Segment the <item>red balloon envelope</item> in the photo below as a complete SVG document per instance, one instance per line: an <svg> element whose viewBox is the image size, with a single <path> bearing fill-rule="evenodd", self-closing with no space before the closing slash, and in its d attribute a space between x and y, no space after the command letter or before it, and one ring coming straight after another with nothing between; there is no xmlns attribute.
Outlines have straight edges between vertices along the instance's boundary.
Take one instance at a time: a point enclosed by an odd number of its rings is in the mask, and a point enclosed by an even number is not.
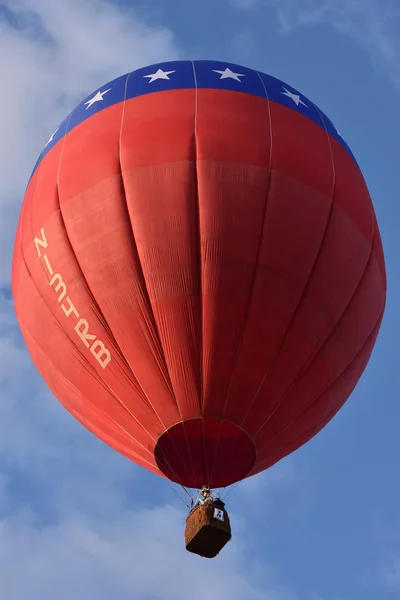
<svg viewBox="0 0 400 600"><path fill-rule="evenodd" d="M352 153L329 119L307 98L280 80L241 66L209 61L180 61L149 66L112 81L91 95L69 115L47 142L28 184L16 238L13 267L13 291L17 316L31 356L52 391L71 414L98 437L139 465L189 487L223 487L268 468L312 438L336 413L353 390L371 355L384 311L386 287L384 260L376 218L366 185Z"/></svg>

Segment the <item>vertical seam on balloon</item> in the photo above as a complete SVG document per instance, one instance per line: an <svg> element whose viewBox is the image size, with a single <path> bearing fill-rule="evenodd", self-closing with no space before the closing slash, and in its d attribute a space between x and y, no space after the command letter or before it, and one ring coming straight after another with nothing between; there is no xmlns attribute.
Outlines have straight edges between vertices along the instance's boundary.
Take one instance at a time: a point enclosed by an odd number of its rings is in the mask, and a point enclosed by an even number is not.
<svg viewBox="0 0 400 600"><path fill-rule="evenodd" d="M149 305L149 311L151 314L155 330L157 334L161 351L162 351L166 369L169 376L167 361L165 359L165 355L163 346L161 342L160 333L155 319L152 305L148 289L147 288L146 280L143 273L143 267L141 262L139 253L137 253L139 267L141 271L143 286ZM130 74L129 73L127 80L125 90L125 97L123 103L120 131L119 144L119 168L122 185L124 189L124 194L125 202L127 202L125 191L124 177L122 169L121 158L121 150L122 146L121 142L122 138L122 131L125 111L127 82ZM169 381L169 386L179 414L182 421L182 416L172 385L171 381ZM132 221L128 206L127 204L128 216L132 231L132 238L136 245L136 242L132 225Z"/></svg>
<svg viewBox="0 0 400 600"><path fill-rule="evenodd" d="M253 439L260 433L265 426L273 417L273 416L285 400L295 388L299 382L307 372L315 360L315 359L329 341L334 333L340 325L342 320L350 309L353 301L363 282L366 274L370 265L373 254L373 236L371 243L370 251L364 268L360 276L360 278L352 294L342 312L340 316L335 323L329 334L324 337L321 345L316 345L306 360L299 372L296 376L288 389L284 394L274 409L269 415L267 419L254 435Z"/></svg>
<svg viewBox="0 0 400 600"><path fill-rule="evenodd" d="M122 109L118 149L119 155L119 173L121 184L123 191L123 196L125 203L127 220L130 224L131 240L131 244L135 246L136 251L138 255L136 242L133 230L127 201L127 197L125 189L124 176L122 170L122 158L121 154L122 150L122 131L125 112L127 89L129 78L132 73L129 73L126 78L125 85L124 98L122 102ZM174 396L174 393L171 381L169 376L168 367L166 362L163 348L161 342L160 336L153 312L150 299L146 285L142 267L138 256L138 263L139 263L142 286L144 290L148 310L161 355L168 378L165 377L164 372L160 371L164 381L172 396Z"/></svg>
<svg viewBox="0 0 400 600"><path fill-rule="evenodd" d="M131 226L133 242L136 246L136 242L133 230L131 218L127 202L127 197L125 191L124 178L122 168L121 151L122 153L122 133L124 121L126 101L128 81L131 73L129 73L126 79L123 104L121 114L121 118L119 138L119 167L122 185L124 190L124 197L126 205L129 222ZM141 270L142 280L148 303L149 311L151 315L155 331L157 335L161 351L162 351L166 370L169 376L167 362L165 358L164 350L161 342L160 333L158 329L153 310L149 293L144 275L139 253L137 252L139 266ZM186 471L187 469L185 462L179 452L170 434L168 433L169 438ZM172 397L175 401L176 406L182 422L182 416L172 385L171 381L169 381ZM164 428L164 430L168 431L165 425L158 416L158 415L152 403L148 399L154 413L158 417ZM164 456L164 460L167 461L167 458L161 448L160 450ZM177 479L176 474L170 469L169 469L171 473L173 473L175 479Z"/></svg>
<svg viewBox="0 0 400 600"><path fill-rule="evenodd" d="M238 362L241 348L245 333L250 312L253 296L255 284L257 277L259 262L265 229L268 205L268 200L271 183L271 172L273 145L272 120L268 92L264 81L259 72L256 72L264 90L268 111L270 135L270 149L269 160L265 198L263 220L258 247L256 264L254 268L252 280L246 311L240 336L236 353L235 360L223 408L222 419L225 418L227 408ZM219 435L217 441L217 448L214 461L216 460L218 452L223 421L221 419ZM232 446L231 459L236 450L237 443Z"/></svg>
<svg viewBox="0 0 400 600"><path fill-rule="evenodd" d="M328 387L318 394L314 401L299 415L290 422L260 449L259 454L267 447L288 428L292 426L296 422L311 408L317 404L321 399L345 374L352 366L352 365L359 355L375 334L376 330L380 325L383 316L384 308L383 308L378 317L372 329L368 335L367 338L358 350L351 361L343 370L328 386ZM340 407L332 414L335 414L339 409Z"/></svg>
<svg viewBox="0 0 400 600"><path fill-rule="evenodd" d="M196 187L197 235L198 269L199 310L199 334L200 338L198 342L199 348L199 374L200 378L199 401L199 408L202 425L202 436L203 440L202 449L203 458L206 469L206 479L209 479L211 475L208 470L207 452L205 445L204 423L203 404L204 399L203 396L203 262L202 255L201 232L200 205L199 183L197 159L198 155L198 147L197 149L198 137L197 127L198 119L198 86L195 62L191 61L193 72L195 88L194 123L194 163ZM190 447L188 439L186 435L186 429L184 425L185 436L187 444L190 463L193 474L195 475L194 466L190 452ZM203 483L211 483L207 481Z"/></svg>
<svg viewBox="0 0 400 600"><path fill-rule="evenodd" d="M203 288L202 276L203 270L202 252L201 241L201 231L200 208L199 183L197 163L198 151L197 145L198 141L197 125L198 119L198 86L194 60L192 63L195 87L195 104L194 109L195 113L194 118L194 163L196 186L197 233L198 241L197 245L198 255L198 271L199 277L198 284L199 294L200 328L199 332L200 336L199 344L200 348L199 356L200 388L199 406L201 415L203 415Z"/></svg>
<svg viewBox="0 0 400 600"><path fill-rule="evenodd" d="M304 299L307 293L314 274L325 242L327 233L330 225L334 201L334 194L336 178L335 174L335 170L330 142L328 137L329 150L331 155L332 173L332 181L331 202L327 218L325 227L316 256L308 277L295 309L273 357L268 366L264 376L262 378L257 389L241 422L242 426L247 418L269 374L272 367L275 363L282 349L289 334L291 328L295 321Z"/></svg>
<svg viewBox="0 0 400 600"><path fill-rule="evenodd" d="M132 73L128 73L125 84L124 98L122 104L121 118L118 149L119 155L118 154L119 164L119 172L123 193L123 198L125 202L126 210L126 215L129 222L132 236L131 243L137 248L127 201L127 197L125 189L124 177L122 169L122 158L121 154L122 150L122 134L125 112L127 89L129 78ZM165 369L169 376L168 369L157 325L152 308L151 302L147 288L139 255L137 251L138 261L140 269L141 279L143 286L148 307L155 333L157 337L159 348L163 356ZM163 378L173 397L174 397L174 393L170 377L167 381L163 375Z"/></svg>
<svg viewBox="0 0 400 600"><path fill-rule="evenodd" d="M247 325L251 307L255 285L257 277L260 257L264 236L267 217L268 201L271 184L271 172L273 145L272 120L268 93L264 82L258 71L257 73L265 93L265 97L268 109L270 136L270 147L267 183L265 193L265 197L262 228L261 229L257 253L256 263L254 267L251 285L244 319L235 358L235 361L231 376L225 401L223 411L223 418L224 418L228 404L236 369L238 363L241 347L244 337Z"/></svg>

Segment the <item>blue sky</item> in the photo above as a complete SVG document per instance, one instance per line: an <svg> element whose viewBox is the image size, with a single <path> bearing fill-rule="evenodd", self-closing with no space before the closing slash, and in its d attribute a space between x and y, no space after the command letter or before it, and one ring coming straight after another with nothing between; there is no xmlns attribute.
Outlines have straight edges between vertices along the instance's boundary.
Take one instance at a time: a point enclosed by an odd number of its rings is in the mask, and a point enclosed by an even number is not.
<svg viewBox="0 0 400 600"><path fill-rule="evenodd" d="M203 0L202 4L179 0L108 1L90 0L12 0L0 4L0 387L0 588L3 600L89 600L162 600L205 597L209 600L393 600L400 596L400 489L398 461L400 456L399 335L400 275L397 260L400 253L398 191L400 187L400 119L400 7L397 0ZM26 182L42 146L59 122L82 98L110 79L140 66L174 58L212 58L240 63L280 77L309 97L334 121L357 157L374 201L385 249L388 275L388 304L381 332L368 368L346 406L314 440L268 472L243 483L227 499L234 526L234 540L216 560L207 562L185 552L182 541L186 507L163 481L129 463L85 431L57 403L38 376L25 350L14 315L10 290L10 268L14 233Z"/></svg>

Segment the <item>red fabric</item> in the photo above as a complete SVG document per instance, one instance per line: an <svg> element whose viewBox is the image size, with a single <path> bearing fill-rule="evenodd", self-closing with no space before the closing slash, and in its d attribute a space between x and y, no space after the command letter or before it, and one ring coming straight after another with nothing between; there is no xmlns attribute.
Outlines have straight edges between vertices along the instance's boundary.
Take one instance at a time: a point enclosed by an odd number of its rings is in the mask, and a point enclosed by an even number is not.
<svg viewBox="0 0 400 600"><path fill-rule="evenodd" d="M13 269L13 290L18 320L33 360L55 395L81 423L115 449L142 466L188 486L226 485L267 468L311 438L331 419L350 394L368 362L384 311L386 283L384 262L378 228L368 191L357 165L343 147L314 122L284 106L258 97L224 90L186 89L144 95L109 107L79 124L43 158L28 187L17 232Z"/></svg>

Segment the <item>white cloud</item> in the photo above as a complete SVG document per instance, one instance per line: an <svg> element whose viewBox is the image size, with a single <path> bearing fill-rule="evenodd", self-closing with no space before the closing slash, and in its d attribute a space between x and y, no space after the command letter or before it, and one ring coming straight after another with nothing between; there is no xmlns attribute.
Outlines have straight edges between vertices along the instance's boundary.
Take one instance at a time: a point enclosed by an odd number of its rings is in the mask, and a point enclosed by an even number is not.
<svg viewBox="0 0 400 600"><path fill-rule="evenodd" d="M242 57L247 57L251 55L254 50L255 45L254 42L254 37L252 31L248 29L245 29L233 36L231 43L231 47L234 53L238 54Z"/></svg>
<svg viewBox="0 0 400 600"><path fill-rule="evenodd" d="M117 76L146 64L180 57L172 32L164 27L146 22L130 9L123 10L104 0L8 0L0 13L0 79L2 83L0 99L0 173L1 185L0 208L0 286L8 283L12 244L19 208L26 184L37 157L52 131L78 102L97 87Z"/></svg>
<svg viewBox="0 0 400 600"><path fill-rule="evenodd" d="M38 530L28 513L0 524L0 575L3 593L8 600L21 600L29 595L30 600L46 600L54 597L60 600L86 600L91 597L100 600L137 598L141 600L183 600L187 598L217 600L289 600L293 598L284 590L272 591L267 575L261 575L257 559L246 556L239 544L227 548L222 556L210 561L186 553L181 539L182 515L169 505L148 510L126 511L97 521L81 515L72 516L52 526Z"/></svg>
<svg viewBox="0 0 400 600"><path fill-rule="evenodd" d="M400 558L398 558L393 560L391 564L382 571L383 580L386 585L391 588L400 590Z"/></svg>
<svg viewBox="0 0 400 600"><path fill-rule="evenodd" d="M263 6L270 7L276 10L279 26L282 33L288 33L298 27L316 25L322 22L330 25L342 33L350 36L361 46L368 51L374 63L385 69L392 81L400 88L400 6L396 0L232 0L232 5L236 8L246 10L254 10Z"/></svg>

